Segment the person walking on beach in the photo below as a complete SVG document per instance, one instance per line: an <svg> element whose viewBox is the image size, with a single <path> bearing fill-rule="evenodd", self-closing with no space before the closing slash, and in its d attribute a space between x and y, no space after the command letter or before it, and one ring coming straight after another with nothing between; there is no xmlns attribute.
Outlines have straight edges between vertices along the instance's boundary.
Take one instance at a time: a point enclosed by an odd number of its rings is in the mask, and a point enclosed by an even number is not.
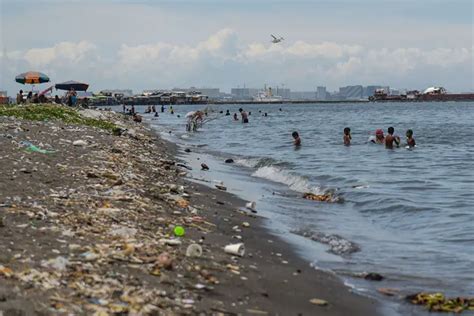
<svg viewBox="0 0 474 316"><path fill-rule="evenodd" d="M163 114L165 109L164 105L161 105L161 111Z"/></svg>
<svg viewBox="0 0 474 316"><path fill-rule="evenodd" d="M294 131L292 134L292 136L294 140L293 142L294 146L298 147L301 146L301 140L297 131Z"/></svg>
<svg viewBox="0 0 474 316"><path fill-rule="evenodd" d="M416 143L414 138L413 137L413 131L410 129L408 129L406 133L407 142L407 146L410 148L412 148L416 146Z"/></svg>
<svg viewBox="0 0 474 316"><path fill-rule="evenodd" d="M388 149L392 149L394 148L393 144L395 143L396 147L399 147L400 142L400 138L398 136L394 136L394 129L393 127L389 127L387 131L388 133L388 134L385 138L385 147Z"/></svg>
<svg viewBox="0 0 474 316"><path fill-rule="evenodd" d="M351 144L351 140L352 138L350 132L351 134L351 131L349 127L345 127L347 128L344 128L344 132L343 141L345 146L350 146Z"/></svg>

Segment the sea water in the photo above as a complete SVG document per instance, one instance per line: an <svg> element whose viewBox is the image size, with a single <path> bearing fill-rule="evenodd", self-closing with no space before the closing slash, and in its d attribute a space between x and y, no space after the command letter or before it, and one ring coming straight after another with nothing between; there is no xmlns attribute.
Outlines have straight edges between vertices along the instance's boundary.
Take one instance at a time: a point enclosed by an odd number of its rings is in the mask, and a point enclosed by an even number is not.
<svg viewBox="0 0 474 316"><path fill-rule="evenodd" d="M192 177L212 181L223 181L230 192L257 203L258 213L268 218L267 225L274 233L290 242L299 253L319 268L336 272L361 291L375 292L375 286L398 288L404 293L420 291L441 291L451 295L474 295L474 103L452 102L428 103L305 104L262 104L209 106L205 124L197 132L189 133L185 131L185 114L191 110L204 109L205 105L175 105L173 116L168 110L157 119L147 116L154 127L183 148L191 148L193 153L181 155L193 168ZM366 141L379 127L385 131L390 125L404 142L406 129L413 129L417 145L416 149L408 150L404 146L391 150ZM330 192L340 200L336 204L304 200L301 195L306 192L319 194ZM384 282L376 284L351 277L359 272L377 272L387 277ZM227 109L232 114L238 112L239 106L251 113L248 125L223 114ZM352 143L350 147L343 146L343 127L351 127ZM291 134L298 130L302 140L302 148L293 148ZM199 170L199 162L206 162L211 167L211 174ZM226 158L234 158L235 164L224 164Z"/></svg>

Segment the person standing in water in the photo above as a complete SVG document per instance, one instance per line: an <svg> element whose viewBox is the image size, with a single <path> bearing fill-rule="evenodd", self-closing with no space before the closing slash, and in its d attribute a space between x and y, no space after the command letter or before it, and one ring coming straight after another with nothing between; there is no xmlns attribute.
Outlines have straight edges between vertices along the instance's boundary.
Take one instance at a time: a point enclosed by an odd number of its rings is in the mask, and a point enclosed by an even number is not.
<svg viewBox="0 0 474 316"><path fill-rule="evenodd" d="M413 131L410 129L408 129L406 133L407 142L407 146L410 148L412 148L416 146L416 143L414 138L413 137Z"/></svg>
<svg viewBox="0 0 474 316"><path fill-rule="evenodd" d="M239 120L238 117L237 113L234 113L233 117L234 119L234 121L238 121Z"/></svg>
<svg viewBox="0 0 474 316"><path fill-rule="evenodd" d="M351 131L349 127L345 127L347 128L344 128L344 132L343 141L345 146L350 146L351 144L351 140L352 138L350 132L351 134Z"/></svg>
<svg viewBox="0 0 474 316"><path fill-rule="evenodd" d="M225 114L225 116L229 116L230 114L229 110L227 110Z"/></svg>
<svg viewBox="0 0 474 316"><path fill-rule="evenodd" d="M293 140L294 138L293 144L294 142L294 146L298 147L301 146L301 140L297 131L294 131L292 134Z"/></svg>
<svg viewBox="0 0 474 316"><path fill-rule="evenodd" d="M374 139L372 135L369 139L369 141L376 144L384 144L385 142L385 137L382 129L377 129L375 133L375 137Z"/></svg>
<svg viewBox="0 0 474 316"><path fill-rule="evenodd" d="M394 147L393 143L394 144L395 142L396 147L399 147L400 143L400 139L398 136L394 136L394 129L393 127L389 127L387 131L388 133L388 134L385 138L385 147L388 149L393 149Z"/></svg>
<svg viewBox="0 0 474 316"><path fill-rule="evenodd" d="M247 112L246 112L241 108L240 107L239 111L241 115L242 121L242 123L246 123L250 122L248 120L248 116Z"/></svg>

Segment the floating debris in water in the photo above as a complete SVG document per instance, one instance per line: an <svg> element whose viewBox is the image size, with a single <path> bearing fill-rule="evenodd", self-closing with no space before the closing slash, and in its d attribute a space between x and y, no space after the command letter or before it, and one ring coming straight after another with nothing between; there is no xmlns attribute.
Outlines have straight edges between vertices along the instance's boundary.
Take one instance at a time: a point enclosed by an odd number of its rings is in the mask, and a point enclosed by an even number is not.
<svg viewBox="0 0 474 316"><path fill-rule="evenodd" d="M459 313L463 311L474 311L474 297L469 298L463 297L447 298L444 294L440 293L426 293L422 292L406 296L408 297L405 298L413 304L418 305L424 305L429 311L442 312Z"/></svg>

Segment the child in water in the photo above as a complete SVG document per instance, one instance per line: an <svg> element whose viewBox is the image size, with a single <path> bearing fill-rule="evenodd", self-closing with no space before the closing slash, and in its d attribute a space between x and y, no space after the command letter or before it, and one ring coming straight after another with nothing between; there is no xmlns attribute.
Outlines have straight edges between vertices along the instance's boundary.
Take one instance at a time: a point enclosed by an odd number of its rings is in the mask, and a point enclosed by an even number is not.
<svg viewBox="0 0 474 316"><path fill-rule="evenodd" d="M393 127L389 127L387 131L388 133L388 134L385 138L385 147L389 149L393 149L394 148L393 144L395 143L396 147L399 147L400 143L400 139L398 136L394 136L394 129Z"/></svg>
<svg viewBox="0 0 474 316"><path fill-rule="evenodd" d="M301 146L301 140L299 136L298 132L294 131L292 134L292 136L294 139L294 145L297 146Z"/></svg>
<svg viewBox="0 0 474 316"><path fill-rule="evenodd" d="M369 137L369 141L376 144L384 144L385 140L385 137L382 129L377 129L375 133L375 139L373 136Z"/></svg>
<svg viewBox="0 0 474 316"><path fill-rule="evenodd" d="M414 138L413 137L413 131L410 129L408 129L406 133L407 142L407 146L410 148L412 148L416 146L416 143Z"/></svg>
<svg viewBox="0 0 474 316"><path fill-rule="evenodd" d="M352 137L351 136L350 131L351 133L351 131L349 127L345 127L347 128L344 128L344 132L343 141L345 146L350 146Z"/></svg>

